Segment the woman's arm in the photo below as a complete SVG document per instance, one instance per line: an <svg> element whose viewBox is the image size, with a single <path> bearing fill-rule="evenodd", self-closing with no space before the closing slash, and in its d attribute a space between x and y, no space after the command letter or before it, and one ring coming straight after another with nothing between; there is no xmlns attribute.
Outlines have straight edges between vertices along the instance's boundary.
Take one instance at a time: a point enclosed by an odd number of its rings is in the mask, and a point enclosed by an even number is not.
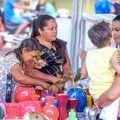
<svg viewBox="0 0 120 120"><path fill-rule="evenodd" d="M111 62L113 67L118 74L120 74L120 62L119 64L120 60L119 62L120 58L120 51L117 50L117 52L116 50L112 56Z"/></svg>
<svg viewBox="0 0 120 120"><path fill-rule="evenodd" d="M69 76L69 71L70 73L72 69L71 68L70 58L69 57L67 49L65 52L66 54L66 63L62 66L63 72L64 77L65 76Z"/></svg>
<svg viewBox="0 0 120 120"><path fill-rule="evenodd" d="M70 77L70 72L72 71L71 66L70 60L67 49L65 52L66 56L66 62L67 63L63 64L62 68L63 72L63 76ZM57 94L55 93L62 91L64 88L65 83L62 84L54 85L51 86L51 90L50 90L53 94Z"/></svg>
<svg viewBox="0 0 120 120"><path fill-rule="evenodd" d="M35 65L30 64L32 65L28 65L28 68L24 70L25 74L35 78L38 79L45 81L43 82L48 82L55 83L59 80L64 80L62 79L58 77L57 77L44 73L33 67Z"/></svg>
<svg viewBox="0 0 120 120"><path fill-rule="evenodd" d="M11 73L14 79L18 82L22 84L29 85L35 85L40 86L46 89L48 89L49 85L49 84L34 78L30 77L25 74L24 73L21 69L20 65L18 64L16 64L12 67L11 72Z"/></svg>
<svg viewBox="0 0 120 120"><path fill-rule="evenodd" d="M118 74L115 79L111 87L109 88L111 89L109 89L101 95L97 101L96 100L96 104L100 107L104 107L109 105L115 100L120 97L120 75Z"/></svg>

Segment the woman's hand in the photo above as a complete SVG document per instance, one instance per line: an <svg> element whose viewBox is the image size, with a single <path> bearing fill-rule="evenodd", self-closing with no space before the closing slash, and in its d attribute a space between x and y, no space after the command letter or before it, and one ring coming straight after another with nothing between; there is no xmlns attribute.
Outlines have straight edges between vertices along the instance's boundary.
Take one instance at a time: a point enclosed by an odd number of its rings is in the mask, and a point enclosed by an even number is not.
<svg viewBox="0 0 120 120"><path fill-rule="evenodd" d="M48 90L50 86L51 85L45 82L43 82L41 86L42 88Z"/></svg>
<svg viewBox="0 0 120 120"><path fill-rule="evenodd" d="M66 80L64 78L58 77L53 77L52 81L50 82L55 83L56 83L60 81L60 82L64 82Z"/></svg>
<svg viewBox="0 0 120 120"><path fill-rule="evenodd" d="M35 86L35 90L44 90L42 89L49 90L47 89L51 86L47 83L43 82L41 86Z"/></svg>
<svg viewBox="0 0 120 120"><path fill-rule="evenodd" d="M59 92L59 88L55 85L51 85L48 90L48 92L54 95L55 95Z"/></svg>

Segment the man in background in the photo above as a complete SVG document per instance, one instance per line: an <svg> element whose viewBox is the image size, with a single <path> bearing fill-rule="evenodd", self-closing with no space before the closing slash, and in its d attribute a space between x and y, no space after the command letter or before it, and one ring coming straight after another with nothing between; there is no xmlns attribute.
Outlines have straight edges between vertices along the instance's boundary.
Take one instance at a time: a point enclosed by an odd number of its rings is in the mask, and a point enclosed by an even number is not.
<svg viewBox="0 0 120 120"><path fill-rule="evenodd" d="M39 1L36 7L36 11L38 11L38 14L46 14L50 15L54 17L56 14L54 6L52 4L48 3L44 0L39 0Z"/></svg>
<svg viewBox="0 0 120 120"><path fill-rule="evenodd" d="M95 7L95 13L98 14L102 14L115 13L115 9L112 3L110 2L112 1L106 0L97 0L94 7Z"/></svg>
<svg viewBox="0 0 120 120"><path fill-rule="evenodd" d="M20 17L16 16L15 11L14 13L14 8L25 9L29 9L29 7L24 5L20 3L17 3L16 0L3 0L3 4L4 14L4 22L6 23L10 23L14 25L12 26L17 25L18 26L14 33L15 36L18 37L20 33L24 30L24 28L30 24L30 21L27 19Z"/></svg>

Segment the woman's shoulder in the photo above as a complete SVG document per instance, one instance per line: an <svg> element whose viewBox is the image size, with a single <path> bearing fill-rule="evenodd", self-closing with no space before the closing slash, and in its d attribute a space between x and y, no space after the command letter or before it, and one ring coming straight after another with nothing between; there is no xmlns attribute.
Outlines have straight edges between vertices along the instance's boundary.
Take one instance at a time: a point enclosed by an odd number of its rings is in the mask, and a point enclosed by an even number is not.
<svg viewBox="0 0 120 120"><path fill-rule="evenodd" d="M55 42L61 44L59 45L63 45L66 46L67 44L67 42L58 38L55 40Z"/></svg>
<svg viewBox="0 0 120 120"><path fill-rule="evenodd" d="M3 57L5 58L16 58L16 56L14 52L12 52L8 53L8 54Z"/></svg>
<svg viewBox="0 0 120 120"><path fill-rule="evenodd" d="M5 70L8 72L10 72L12 68L15 64L20 64L20 62L17 58L15 54L16 53L9 53L9 54L3 57L0 62L0 66L1 64L4 71Z"/></svg>
<svg viewBox="0 0 120 120"><path fill-rule="evenodd" d="M4 61L10 63L8 64L12 63L10 64L16 63L20 63L20 62L16 56L17 55L13 52L11 53L7 54L9 55L4 56Z"/></svg>

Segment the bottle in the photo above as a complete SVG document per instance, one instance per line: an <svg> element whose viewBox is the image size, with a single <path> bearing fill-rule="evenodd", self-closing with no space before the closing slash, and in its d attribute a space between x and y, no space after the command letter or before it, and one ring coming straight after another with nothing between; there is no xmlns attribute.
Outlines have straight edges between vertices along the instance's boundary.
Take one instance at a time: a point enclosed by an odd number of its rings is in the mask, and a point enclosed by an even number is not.
<svg viewBox="0 0 120 120"><path fill-rule="evenodd" d="M69 113L69 118L68 116L67 120L77 120L76 113L74 110L75 109L71 109Z"/></svg>
<svg viewBox="0 0 120 120"><path fill-rule="evenodd" d="M93 102L92 101L92 96L90 95L86 95L87 97L87 106L93 107L92 106Z"/></svg>
<svg viewBox="0 0 120 120"><path fill-rule="evenodd" d="M0 107L0 120L4 119L3 118L3 111L1 105Z"/></svg>

